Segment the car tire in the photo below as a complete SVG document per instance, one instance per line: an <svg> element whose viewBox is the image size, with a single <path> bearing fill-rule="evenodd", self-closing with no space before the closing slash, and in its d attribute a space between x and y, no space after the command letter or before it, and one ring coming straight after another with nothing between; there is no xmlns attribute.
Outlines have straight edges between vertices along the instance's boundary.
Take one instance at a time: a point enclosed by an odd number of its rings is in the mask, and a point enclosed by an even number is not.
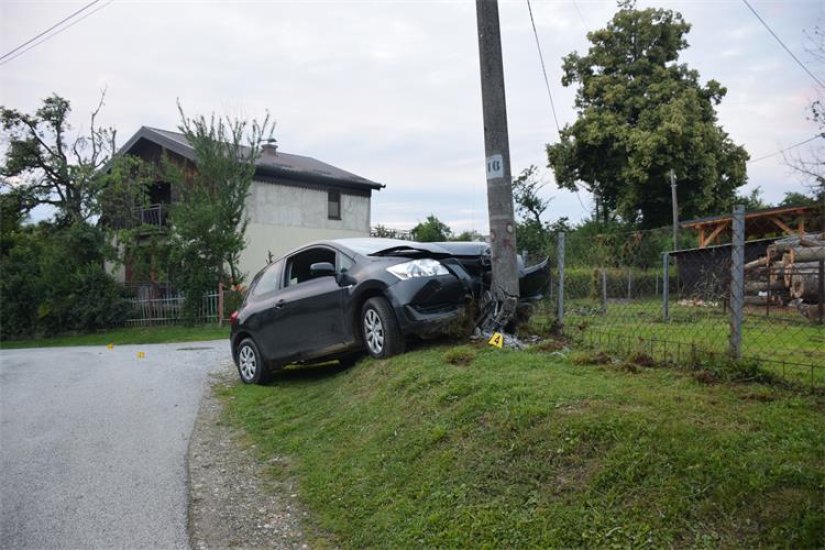
<svg viewBox="0 0 825 550"><path fill-rule="evenodd" d="M251 338L245 338L238 346L236 354L236 365L242 382L246 384L262 384L266 382L267 375L267 371L257 346Z"/></svg>
<svg viewBox="0 0 825 550"><path fill-rule="evenodd" d="M404 341L398 326L397 320L387 300L382 297L373 297L366 301L362 309L361 318L361 326L364 345L368 354L374 358L384 358L403 353L404 349Z"/></svg>

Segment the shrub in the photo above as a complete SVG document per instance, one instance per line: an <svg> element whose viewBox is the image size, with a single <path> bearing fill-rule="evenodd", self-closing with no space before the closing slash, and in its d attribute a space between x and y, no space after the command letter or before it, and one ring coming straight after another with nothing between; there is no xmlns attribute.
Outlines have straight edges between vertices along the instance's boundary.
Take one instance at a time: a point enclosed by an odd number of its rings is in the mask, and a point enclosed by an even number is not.
<svg viewBox="0 0 825 550"><path fill-rule="evenodd" d="M2 280L0 284L0 296L2 321L0 335L4 339L74 331L94 330L122 325L129 311L128 304L122 296L120 287L102 266L109 248L102 230L82 223L71 226L60 228L46 224L22 229L13 236L6 255L2 259Z"/></svg>

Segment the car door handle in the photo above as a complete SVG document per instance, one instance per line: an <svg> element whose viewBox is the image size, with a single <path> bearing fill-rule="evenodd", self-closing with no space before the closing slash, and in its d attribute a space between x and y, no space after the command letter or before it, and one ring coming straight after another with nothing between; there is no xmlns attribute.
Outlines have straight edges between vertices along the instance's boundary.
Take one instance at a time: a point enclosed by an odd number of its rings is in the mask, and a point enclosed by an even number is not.
<svg viewBox="0 0 825 550"><path fill-rule="evenodd" d="M274 307L276 310L281 309L286 305L286 301L282 299L276 302Z"/></svg>

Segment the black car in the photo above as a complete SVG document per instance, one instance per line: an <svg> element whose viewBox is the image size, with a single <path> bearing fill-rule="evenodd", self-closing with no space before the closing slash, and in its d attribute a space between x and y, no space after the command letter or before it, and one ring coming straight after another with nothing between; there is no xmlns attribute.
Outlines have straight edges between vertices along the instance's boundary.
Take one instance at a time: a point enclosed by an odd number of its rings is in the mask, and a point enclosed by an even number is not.
<svg viewBox="0 0 825 550"><path fill-rule="evenodd" d="M484 243L421 243L390 239L357 238L316 242L298 249L274 261L255 276L238 311L232 314L231 348L242 382L259 384L273 368L290 363L334 359L347 360L363 349L378 359L403 352L406 338L415 335L424 337L442 332L462 316L469 299L483 291L489 280L489 246ZM548 283L547 261L527 270L521 269L521 293L523 299L538 299Z"/></svg>

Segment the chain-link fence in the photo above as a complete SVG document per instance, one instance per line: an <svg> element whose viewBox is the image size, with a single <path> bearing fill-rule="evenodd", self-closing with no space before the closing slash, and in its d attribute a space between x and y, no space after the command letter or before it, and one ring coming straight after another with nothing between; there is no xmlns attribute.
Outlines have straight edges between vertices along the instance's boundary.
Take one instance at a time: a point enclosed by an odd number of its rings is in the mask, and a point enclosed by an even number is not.
<svg viewBox="0 0 825 550"><path fill-rule="evenodd" d="M568 338L602 349L689 365L736 359L757 362L763 369L792 383L825 389L825 239L821 232L746 241L743 210L730 217L728 229L730 243L672 251L672 228L609 234L590 234L578 231L556 235L556 275L551 310Z"/></svg>

